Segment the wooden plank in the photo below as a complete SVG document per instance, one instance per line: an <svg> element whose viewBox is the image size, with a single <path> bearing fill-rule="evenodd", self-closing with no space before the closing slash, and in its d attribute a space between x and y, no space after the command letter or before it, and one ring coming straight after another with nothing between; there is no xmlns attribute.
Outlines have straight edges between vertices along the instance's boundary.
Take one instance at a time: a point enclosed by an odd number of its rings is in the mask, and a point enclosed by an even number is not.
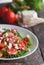
<svg viewBox="0 0 44 65"><path fill-rule="evenodd" d="M44 59L44 24L42 24L32 27L33 32L35 33L39 40L39 45L41 49L43 56Z"/></svg>

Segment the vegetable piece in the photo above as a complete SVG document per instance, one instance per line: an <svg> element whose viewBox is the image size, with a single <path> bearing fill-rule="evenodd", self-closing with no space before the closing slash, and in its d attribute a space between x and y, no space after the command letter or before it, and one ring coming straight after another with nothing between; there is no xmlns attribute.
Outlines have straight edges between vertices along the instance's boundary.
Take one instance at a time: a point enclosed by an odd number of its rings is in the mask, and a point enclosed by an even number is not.
<svg viewBox="0 0 44 65"><path fill-rule="evenodd" d="M0 37L2 37L2 32L0 30Z"/></svg>
<svg viewBox="0 0 44 65"><path fill-rule="evenodd" d="M2 52L0 52L0 59L3 55Z"/></svg>
<svg viewBox="0 0 44 65"><path fill-rule="evenodd" d="M28 43L27 41L26 47L29 48L30 47L32 43L32 39L30 38L28 38Z"/></svg>
<svg viewBox="0 0 44 65"><path fill-rule="evenodd" d="M26 37L21 40L23 40L26 45L28 41L28 37Z"/></svg>
<svg viewBox="0 0 44 65"><path fill-rule="evenodd" d="M4 34L6 33L9 32L9 30L4 28L2 29L5 30L1 33Z"/></svg>
<svg viewBox="0 0 44 65"><path fill-rule="evenodd" d="M8 8L4 7L2 7L0 11L0 14L2 18L3 16L4 15L7 10L8 12Z"/></svg>
<svg viewBox="0 0 44 65"><path fill-rule="evenodd" d="M0 11L0 19L1 17L1 9Z"/></svg>
<svg viewBox="0 0 44 65"><path fill-rule="evenodd" d="M18 35L16 36L22 39L22 37L18 31L14 31L14 34Z"/></svg>
<svg viewBox="0 0 44 65"><path fill-rule="evenodd" d="M19 9L18 8L19 5L16 3L12 3L9 8L11 10L15 12L16 13L17 13Z"/></svg>
<svg viewBox="0 0 44 65"><path fill-rule="evenodd" d="M11 47L13 48L9 49L7 48L6 50L7 54L12 55L12 54L16 54L17 50L18 49Z"/></svg>
<svg viewBox="0 0 44 65"><path fill-rule="evenodd" d="M13 57L19 57L23 55L28 52L27 48L26 50L20 50L14 55L11 56Z"/></svg>
<svg viewBox="0 0 44 65"><path fill-rule="evenodd" d="M6 23L11 24L15 23L16 19L16 15L13 11L9 10L4 14L3 19L3 21Z"/></svg>
<svg viewBox="0 0 44 65"><path fill-rule="evenodd" d="M14 33L10 32L8 32L4 35L7 37L13 37L14 35Z"/></svg>
<svg viewBox="0 0 44 65"><path fill-rule="evenodd" d="M20 49L25 50L26 48L26 46L23 40L21 40L21 42L20 40L18 44L19 48Z"/></svg>
<svg viewBox="0 0 44 65"><path fill-rule="evenodd" d="M2 43L4 42L0 43L0 49L4 48L4 43Z"/></svg>
<svg viewBox="0 0 44 65"><path fill-rule="evenodd" d="M12 44L14 45L16 43L17 39L18 38L7 38L7 44L11 43Z"/></svg>

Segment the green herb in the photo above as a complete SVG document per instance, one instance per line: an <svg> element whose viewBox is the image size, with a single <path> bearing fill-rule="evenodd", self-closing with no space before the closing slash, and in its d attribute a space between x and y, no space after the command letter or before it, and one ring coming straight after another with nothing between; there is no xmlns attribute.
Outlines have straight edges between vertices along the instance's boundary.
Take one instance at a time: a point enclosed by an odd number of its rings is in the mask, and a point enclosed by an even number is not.
<svg viewBox="0 0 44 65"><path fill-rule="evenodd" d="M41 9L41 4L42 0L24 0L28 3L26 4L29 5L32 10L37 10Z"/></svg>
<svg viewBox="0 0 44 65"><path fill-rule="evenodd" d="M32 39L30 38L28 38L28 41L26 47L29 48L30 47L32 43Z"/></svg>
<svg viewBox="0 0 44 65"><path fill-rule="evenodd" d="M4 34L10 30L8 29L3 28L4 32L1 34Z"/></svg>
<svg viewBox="0 0 44 65"><path fill-rule="evenodd" d="M19 32L15 31L14 32L17 36L18 37L22 39L22 37Z"/></svg>

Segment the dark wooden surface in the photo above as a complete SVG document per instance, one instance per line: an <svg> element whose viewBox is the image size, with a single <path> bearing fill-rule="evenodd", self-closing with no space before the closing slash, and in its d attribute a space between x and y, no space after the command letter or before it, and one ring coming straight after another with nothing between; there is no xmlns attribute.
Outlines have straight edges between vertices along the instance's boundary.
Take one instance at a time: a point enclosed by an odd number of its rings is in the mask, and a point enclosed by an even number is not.
<svg viewBox="0 0 44 65"><path fill-rule="evenodd" d="M33 27L32 26L33 33L37 35L35 36L37 36L39 40L39 44L42 55L44 61L44 24L41 24Z"/></svg>

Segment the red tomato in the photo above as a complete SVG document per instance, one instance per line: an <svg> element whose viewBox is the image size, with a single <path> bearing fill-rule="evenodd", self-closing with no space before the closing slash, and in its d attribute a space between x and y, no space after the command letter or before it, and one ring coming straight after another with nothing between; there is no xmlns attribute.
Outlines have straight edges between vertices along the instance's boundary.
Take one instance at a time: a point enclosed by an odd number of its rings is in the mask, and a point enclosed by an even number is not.
<svg viewBox="0 0 44 65"><path fill-rule="evenodd" d="M0 43L0 49L4 48L4 43Z"/></svg>
<svg viewBox="0 0 44 65"><path fill-rule="evenodd" d="M26 49L26 45L25 44L22 40L18 43L19 49L21 49L25 50Z"/></svg>
<svg viewBox="0 0 44 65"><path fill-rule="evenodd" d="M8 11L4 14L3 19L5 23L12 24L16 21L16 17L15 13L9 10L10 11Z"/></svg>
<svg viewBox="0 0 44 65"><path fill-rule="evenodd" d="M15 36L14 33L10 32L8 32L4 35L7 37Z"/></svg>
<svg viewBox="0 0 44 65"><path fill-rule="evenodd" d="M22 39L26 45L27 41L28 43L28 38L26 37Z"/></svg>
<svg viewBox="0 0 44 65"><path fill-rule="evenodd" d="M0 59L3 55L2 52L0 52Z"/></svg>
<svg viewBox="0 0 44 65"><path fill-rule="evenodd" d="M17 49L15 48L8 49L8 47L6 50L7 54L11 55L12 54L16 53L17 51Z"/></svg>
<svg viewBox="0 0 44 65"><path fill-rule="evenodd" d="M3 36L1 30L0 33L0 37L2 37Z"/></svg>
<svg viewBox="0 0 44 65"><path fill-rule="evenodd" d="M0 11L0 19L1 17L1 9Z"/></svg>
<svg viewBox="0 0 44 65"><path fill-rule="evenodd" d="M14 45L17 39L18 38L10 38L12 39L6 38L9 39L7 41L8 45L10 43Z"/></svg>
<svg viewBox="0 0 44 65"><path fill-rule="evenodd" d="M8 8L4 7L2 7L0 11L0 14L2 18L3 16L4 15L7 10L8 12Z"/></svg>

